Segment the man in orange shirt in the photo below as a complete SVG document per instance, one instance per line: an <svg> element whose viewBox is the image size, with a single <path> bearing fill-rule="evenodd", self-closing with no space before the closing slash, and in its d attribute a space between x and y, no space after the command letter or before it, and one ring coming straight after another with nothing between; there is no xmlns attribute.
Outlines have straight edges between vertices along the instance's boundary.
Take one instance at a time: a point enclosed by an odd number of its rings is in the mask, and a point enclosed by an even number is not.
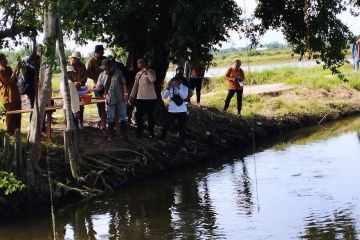
<svg viewBox="0 0 360 240"><path fill-rule="evenodd" d="M238 114L241 115L242 104L243 84L245 77L243 70L240 68L241 64L241 62L238 58L234 63L233 67L229 68L225 76L228 83L228 88L229 88L227 96L225 100L224 111L227 111L228 108L231 100L235 93L237 94L237 106Z"/></svg>
<svg viewBox="0 0 360 240"><path fill-rule="evenodd" d="M14 71L8 66L8 62L4 54L0 54L0 101L4 106L6 111L19 110L21 109L21 100L17 84L16 76L20 73L20 67L18 64L15 68ZM15 129L20 129L21 123L21 114L16 114L12 115L6 116L6 121L7 131L10 135L14 135Z"/></svg>

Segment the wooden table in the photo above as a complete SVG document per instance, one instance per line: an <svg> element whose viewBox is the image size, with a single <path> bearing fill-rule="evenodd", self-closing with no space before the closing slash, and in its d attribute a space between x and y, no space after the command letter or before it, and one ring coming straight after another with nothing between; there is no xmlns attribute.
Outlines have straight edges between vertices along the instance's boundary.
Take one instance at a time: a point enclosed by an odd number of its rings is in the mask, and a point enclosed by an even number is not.
<svg viewBox="0 0 360 240"><path fill-rule="evenodd" d="M55 106L49 106L45 108L46 118L46 137L49 141L51 138L51 123L52 113L59 109L63 109L63 105L59 105ZM10 111L6 112L6 115L12 115L16 114L29 113L33 112L33 109L20 109L22 110L18 110ZM97 98L92 98L91 103L86 103L80 102L80 106L88 105L92 104L105 103L105 99L96 97ZM102 118L101 121L102 128L104 127L105 129L106 125L106 119ZM116 131L117 135L120 133L118 120L117 119L116 127ZM62 99L57 97L56 97L56 99Z"/></svg>

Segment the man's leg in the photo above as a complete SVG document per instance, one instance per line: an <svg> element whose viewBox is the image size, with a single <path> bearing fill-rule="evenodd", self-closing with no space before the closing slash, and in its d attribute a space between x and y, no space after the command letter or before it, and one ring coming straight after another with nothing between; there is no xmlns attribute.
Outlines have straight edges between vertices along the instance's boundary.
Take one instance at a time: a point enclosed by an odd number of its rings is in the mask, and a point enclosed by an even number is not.
<svg viewBox="0 0 360 240"><path fill-rule="evenodd" d="M147 106L148 122L148 126L150 138L154 137L155 136L154 129L155 123L154 112L157 102L156 98L155 100L148 100Z"/></svg>
<svg viewBox="0 0 360 240"><path fill-rule="evenodd" d="M129 139L128 138L127 131L127 125L126 121L127 115L127 106L126 102L122 102L117 104L117 110L119 114L120 122L120 127L121 131L120 132L124 139L125 140Z"/></svg>
<svg viewBox="0 0 360 240"><path fill-rule="evenodd" d="M183 146L185 146L186 132L185 133L186 127L186 112L181 112L183 113L177 113L178 126L179 132L180 145Z"/></svg>
<svg viewBox="0 0 360 240"><path fill-rule="evenodd" d="M242 106L242 100L243 90L238 90L236 91L237 95L237 106L238 114L241 114Z"/></svg>
<svg viewBox="0 0 360 240"><path fill-rule="evenodd" d="M228 92L227 97L226 97L224 106L223 111L227 111L228 108L231 100L235 92L235 90L231 89L229 89Z"/></svg>
<svg viewBox="0 0 360 240"><path fill-rule="evenodd" d="M113 141L115 134L115 128L114 130L115 124L115 120L116 104L111 104L113 105L107 105L107 117L109 130L109 134L108 141Z"/></svg>
<svg viewBox="0 0 360 240"><path fill-rule="evenodd" d="M136 99L135 102L136 109L135 116L136 123L137 127L136 132L136 137L140 139L143 131L143 124L144 108L144 104L143 100Z"/></svg>
<svg viewBox="0 0 360 240"><path fill-rule="evenodd" d="M165 123L163 127L161 136L161 140L165 141L167 133L168 130L171 125L174 121L175 120L175 116L174 113L171 113L167 112Z"/></svg>

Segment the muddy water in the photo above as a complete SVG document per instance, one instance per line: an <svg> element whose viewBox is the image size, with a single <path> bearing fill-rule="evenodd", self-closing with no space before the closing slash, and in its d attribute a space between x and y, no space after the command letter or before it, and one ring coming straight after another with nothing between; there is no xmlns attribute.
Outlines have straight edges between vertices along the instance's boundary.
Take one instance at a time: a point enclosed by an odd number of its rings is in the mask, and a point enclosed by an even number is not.
<svg viewBox="0 0 360 240"><path fill-rule="evenodd" d="M184 169L137 183L121 190L118 194L84 203L66 206L55 211L55 230L57 239L277 239L360 239L360 117L310 129L304 129L278 138L276 145L260 146L255 155L243 151L197 167ZM13 218L0 224L0 239L52 239L53 233L49 211Z"/></svg>

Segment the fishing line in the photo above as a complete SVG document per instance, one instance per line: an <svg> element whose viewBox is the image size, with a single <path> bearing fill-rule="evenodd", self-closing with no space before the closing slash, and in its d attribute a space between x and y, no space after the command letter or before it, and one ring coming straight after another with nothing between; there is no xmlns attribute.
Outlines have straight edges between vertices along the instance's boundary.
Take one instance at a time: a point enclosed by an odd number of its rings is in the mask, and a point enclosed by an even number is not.
<svg viewBox="0 0 360 240"><path fill-rule="evenodd" d="M46 155L47 164L48 182L49 186L50 196L51 210L52 224L53 238L54 240L56 239L55 220L54 206L53 201L53 193L52 189L50 173L49 162L49 158L48 142L46 145L46 149L47 157Z"/></svg>
<svg viewBox="0 0 360 240"><path fill-rule="evenodd" d="M255 187L256 195L257 207L258 213L260 210L259 198L258 189L258 181L257 174L256 155L256 147L255 132L254 128L255 128L254 120L254 116L251 117L251 121L252 127L251 126L252 134L252 144L254 169L255 181ZM246 48L247 54L247 65L249 76L251 76L249 52L249 46L248 44ZM253 82L253 78L250 77L249 90L249 97L251 94L251 89ZM247 19L246 14L247 10L246 9L246 4L245 0L243 0L244 4L245 21L245 23ZM253 109L253 104L251 100L250 103L250 109Z"/></svg>

